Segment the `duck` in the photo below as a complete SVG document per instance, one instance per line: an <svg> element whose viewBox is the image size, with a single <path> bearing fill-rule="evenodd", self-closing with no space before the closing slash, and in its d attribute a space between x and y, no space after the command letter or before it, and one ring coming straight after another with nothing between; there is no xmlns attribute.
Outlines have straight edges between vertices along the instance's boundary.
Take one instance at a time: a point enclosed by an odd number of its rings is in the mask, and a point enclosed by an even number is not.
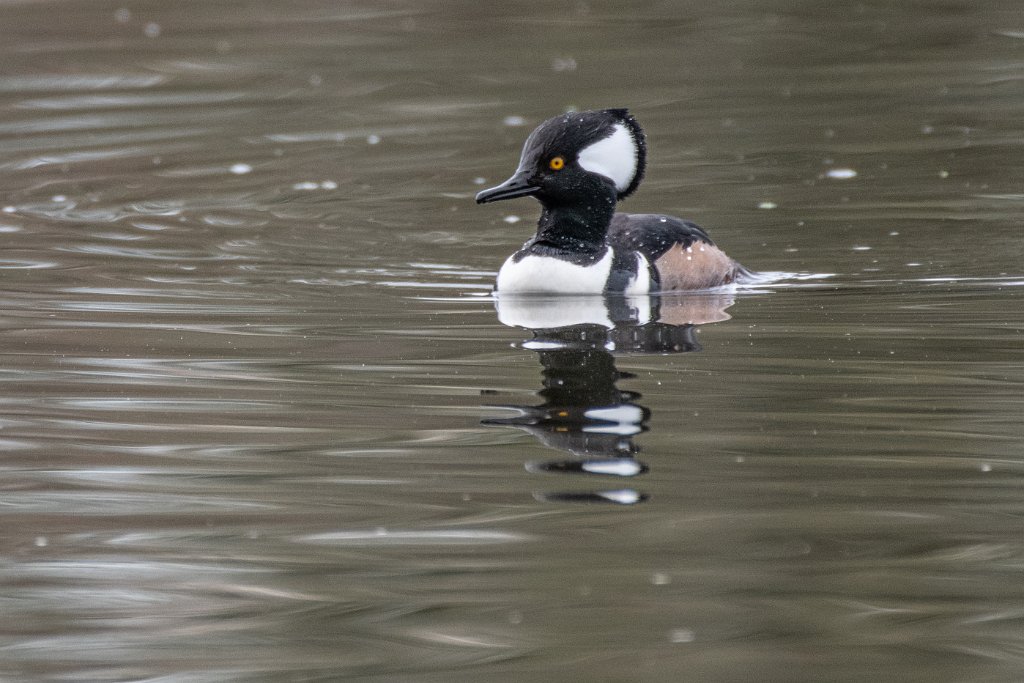
<svg viewBox="0 0 1024 683"><path fill-rule="evenodd" d="M692 221L661 214L635 214L616 212L617 202L634 194L644 177L647 153L646 136L634 116L625 107L568 113L545 120L526 138L516 171L503 183L478 193L474 199L480 204L533 196L542 206L535 234L503 263L494 284L497 295L617 294L636 295L717 288L747 279L752 273L723 252L702 228Z"/></svg>

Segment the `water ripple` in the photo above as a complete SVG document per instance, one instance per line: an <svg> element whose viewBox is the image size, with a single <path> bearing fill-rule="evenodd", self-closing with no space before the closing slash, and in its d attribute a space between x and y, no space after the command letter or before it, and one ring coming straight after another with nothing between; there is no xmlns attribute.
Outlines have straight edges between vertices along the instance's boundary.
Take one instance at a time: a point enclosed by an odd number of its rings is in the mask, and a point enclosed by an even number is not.
<svg viewBox="0 0 1024 683"><path fill-rule="evenodd" d="M0 76L0 92L72 91L80 90L131 89L148 88L166 82L167 78L159 74L80 74L41 74L21 76Z"/></svg>
<svg viewBox="0 0 1024 683"><path fill-rule="evenodd" d="M37 513L72 515L137 515L145 510L145 514L194 513L217 511L232 512L275 509L279 506L270 503L174 494L163 494L152 491L141 493L123 492L111 493L66 491L57 493L6 491L0 505L6 514Z"/></svg>
<svg viewBox="0 0 1024 683"><path fill-rule="evenodd" d="M137 248L100 244L85 244L81 245L58 247L56 250L75 253L166 261L210 261L245 260L248 258L242 255L221 252L214 254L201 254L180 249L144 248Z"/></svg>
<svg viewBox="0 0 1024 683"><path fill-rule="evenodd" d="M151 155L157 153L156 149L137 147L120 147L113 149L68 152L61 154L54 154L42 155L16 162L8 162L0 165L0 170L14 170L19 171L39 168L45 166L54 166L121 159L141 156L145 154Z"/></svg>
<svg viewBox="0 0 1024 683"><path fill-rule="evenodd" d="M70 110L145 107L159 107L192 106L230 102L245 99L251 95L240 91L216 92L189 92L170 92L134 94L81 95L43 98L22 101L15 106L19 109L65 111Z"/></svg>
<svg viewBox="0 0 1024 683"><path fill-rule="evenodd" d="M47 261L23 259L0 258L0 270L43 269L58 267L59 263L54 261Z"/></svg>
<svg viewBox="0 0 1024 683"><path fill-rule="evenodd" d="M235 302L219 304L137 302L112 300L108 301L65 301L52 302L53 308L57 310L75 311L137 313L226 315L241 316L257 314L261 315L290 312L287 307L266 305L239 305ZM76 326L87 327L129 326L141 329L148 328L159 329L166 328L163 324L150 322L111 323L80 321L72 324ZM246 330L237 329L229 325L188 324L179 328L184 329L216 331L230 330L234 333L247 334Z"/></svg>
<svg viewBox="0 0 1024 683"><path fill-rule="evenodd" d="M459 529L455 530L398 530L376 529L363 531L341 531L306 535L295 538L297 542L320 544L350 546L397 546L420 545L470 545L521 542L529 540L527 535L504 531Z"/></svg>
<svg viewBox="0 0 1024 683"><path fill-rule="evenodd" d="M181 400L126 398L124 399L63 399L58 402L64 406L89 410L147 412L173 413L212 412L216 411L229 413L274 411L282 414L289 408L285 404L266 401L234 401L217 399L205 400L193 399Z"/></svg>

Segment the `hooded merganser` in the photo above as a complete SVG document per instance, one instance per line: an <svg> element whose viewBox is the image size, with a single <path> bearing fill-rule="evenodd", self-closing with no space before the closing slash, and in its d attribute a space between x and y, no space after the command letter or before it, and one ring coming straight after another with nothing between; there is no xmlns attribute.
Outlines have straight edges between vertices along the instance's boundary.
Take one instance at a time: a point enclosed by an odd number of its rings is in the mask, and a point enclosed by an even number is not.
<svg viewBox="0 0 1024 683"><path fill-rule="evenodd" d="M483 203L526 196L536 196L543 208L535 235L503 263L497 278L495 291L505 294L587 294L616 293L631 295L662 291L707 289L731 283L749 272L718 248L703 229L689 221L665 215L615 213L616 202L634 193L643 178L646 158L645 135L636 120L625 108L563 114L541 123L526 140L516 172L504 183L476 194L476 202Z"/></svg>

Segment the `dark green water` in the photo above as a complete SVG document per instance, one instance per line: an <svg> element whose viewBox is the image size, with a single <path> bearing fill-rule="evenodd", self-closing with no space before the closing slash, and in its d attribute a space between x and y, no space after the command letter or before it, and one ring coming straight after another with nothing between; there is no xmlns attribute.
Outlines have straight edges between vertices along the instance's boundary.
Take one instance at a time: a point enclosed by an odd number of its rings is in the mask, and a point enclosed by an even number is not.
<svg viewBox="0 0 1024 683"><path fill-rule="evenodd" d="M99 2L0 2L0 521L0 679L7 681L1017 681L1024 678L1024 251L1021 173L1024 27L1017 2L822 5L818 3L413 3ZM577 299L497 308L487 294L501 260L529 236L538 208L528 200L478 208L471 198L483 186L506 178L532 125L569 107L630 106L650 141L648 178L626 209L679 214L702 222L725 250L754 270L804 275L734 292L628 302L627 307ZM600 319L618 323L537 330Z"/></svg>

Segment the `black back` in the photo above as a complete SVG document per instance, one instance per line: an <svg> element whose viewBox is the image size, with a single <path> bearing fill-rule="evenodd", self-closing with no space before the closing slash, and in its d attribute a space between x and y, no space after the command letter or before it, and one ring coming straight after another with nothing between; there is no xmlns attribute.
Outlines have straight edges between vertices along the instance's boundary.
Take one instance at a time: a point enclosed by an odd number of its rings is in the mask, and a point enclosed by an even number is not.
<svg viewBox="0 0 1024 683"><path fill-rule="evenodd" d="M656 214L634 214L616 213L612 218L607 237L609 243L618 249L641 252L652 264L675 244L679 244L682 248L686 248L697 242L713 245L714 243L705 231L695 223L675 217Z"/></svg>

